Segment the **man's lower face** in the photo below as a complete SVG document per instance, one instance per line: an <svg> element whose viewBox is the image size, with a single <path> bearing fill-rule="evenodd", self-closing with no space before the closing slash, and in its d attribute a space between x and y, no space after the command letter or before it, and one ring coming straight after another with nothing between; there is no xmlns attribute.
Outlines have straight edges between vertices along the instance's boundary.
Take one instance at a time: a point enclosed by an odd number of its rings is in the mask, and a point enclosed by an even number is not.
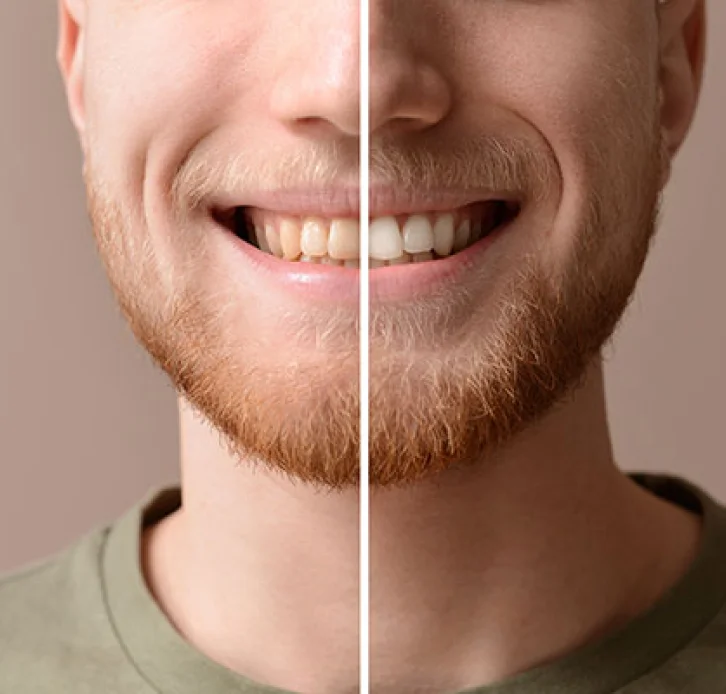
<svg viewBox="0 0 726 694"><path fill-rule="evenodd" d="M138 339L194 407L221 433L229 451L248 464L260 464L318 486L344 488L358 484L360 435L358 283L360 261L371 266L370 421L370 481L375 486L403 485L419 481L460 463L486 464L487 457L545 414L575 386L616 326L639 277L655 225L663 160L660 136L653 126L651 139L635 149L632 142L611 143L606 156L590 156L601 164L580 194L576 212L564 218L557 166L545 151L537 157L516 146L470 151L485 163L468 162L467 171L481 171L488 188L499 182L502 193L478 201L416 188L416 180L447 180L435 156L410 158L430 168L410 172L410 193L405 200L371 194L370 249L361 257L355 216L281 212L260 207L215 206L202 221L189 219L163 231L122 213L125 200L109 191L89 152L87 179L94 232L117 297ZM372 173L400 168L406 154L390 155L383 149L372 154Z"/></svg>

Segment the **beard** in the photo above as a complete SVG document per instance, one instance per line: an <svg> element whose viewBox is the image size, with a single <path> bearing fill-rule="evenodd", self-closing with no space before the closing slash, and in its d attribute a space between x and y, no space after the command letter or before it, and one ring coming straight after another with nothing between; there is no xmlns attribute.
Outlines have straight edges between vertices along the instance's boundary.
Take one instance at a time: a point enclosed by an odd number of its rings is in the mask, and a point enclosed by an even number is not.
<svg viewBox="0 0 726 694"><path fill-rule="evenodd" d="M578 208L580 215L561 248L567 248L554 264L545 244L557 239L555 226L524 254L501 261L497 290L489 295L486 311L477 311L477 289L439 295L408 306L371 305L369 475L373 487L406 486L460 465L481 464L575 391L622 316L640 276L656 226L662 176L667 157L656 118L648 117L617 138L610 132L601 143L591 142L585 157L593 174ZM145 220L132 218L96 169L90 151L85 170L91 220L98 247L120 306L136 337L202 420L219 433L221 444L243 465L258 465L304 483L327 489L347 489L359 484L360 404L357 317L333 311L303 313L291 318L286 330L292 337L279 346L271 344L248 309L221 298L208 282L211 258L203 239L179 232L187 246L163 257ZM558 170L553 154L532 155L525 144L488 138L479 147L465 142L454 158L455 147L431 144L426 151L378 148L372 155L371 172L414 188L432 182L530 190L534 201L551 189Z"/></svg>

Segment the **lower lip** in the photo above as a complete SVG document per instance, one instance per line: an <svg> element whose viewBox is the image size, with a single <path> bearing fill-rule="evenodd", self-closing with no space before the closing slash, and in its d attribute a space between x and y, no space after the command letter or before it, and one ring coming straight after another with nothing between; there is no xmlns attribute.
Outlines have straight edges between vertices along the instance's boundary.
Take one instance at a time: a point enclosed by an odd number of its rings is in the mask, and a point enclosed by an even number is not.
<svg viewBox="0 0 726 694"><path fill-rule="evenodd" d="M231 241L236 251L242 254L244 262L262 275L262 281L268 280L278 287L293 294L297 298L309 299L336 305L356 304L359 300L360 273L358 269L318 264L286 261L258 249L242 240L225 227L215 224ZM437 260L376 268L369 271L371 300L379 302L402 302L424 297L429 293L435 293L445 286L465 281L465 275L480 264L486 251L516 223L517 219L499 227L487 236L469 247L446 258Z"/></svg>

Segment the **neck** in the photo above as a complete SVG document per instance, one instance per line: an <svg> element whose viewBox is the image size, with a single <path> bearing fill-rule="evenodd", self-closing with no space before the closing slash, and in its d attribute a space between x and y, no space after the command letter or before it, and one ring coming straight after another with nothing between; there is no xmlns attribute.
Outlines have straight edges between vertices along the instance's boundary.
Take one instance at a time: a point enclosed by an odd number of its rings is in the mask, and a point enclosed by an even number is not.
<svg viewBox="0 0 726 694"><path fill-rule="evenodd" d="M595 364L582 389L483 465L450 472L409 489L371 491L371 679L377 691L448 691L486 684L552 659L618 627L645 609L677 581L692 559L698 532L696 519L638 489L614 465L607 423L601 368ZM325 494L247 464L231 461L215 435L182 402L181 407L183 508L146 534L146 569L151 589L177 629L209 657L255 680L289 690L334 693L358 691L359 497L357 491Z"/></svg>

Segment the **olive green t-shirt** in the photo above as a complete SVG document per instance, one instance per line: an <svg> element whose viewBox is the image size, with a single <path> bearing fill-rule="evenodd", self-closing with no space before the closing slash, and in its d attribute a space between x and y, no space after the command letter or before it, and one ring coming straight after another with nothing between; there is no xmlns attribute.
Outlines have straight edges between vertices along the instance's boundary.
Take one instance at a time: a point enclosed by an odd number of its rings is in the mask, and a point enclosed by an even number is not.
<svg viewBox="0 0 726 694"><path fill-rule="evenodd" d="M142 526L154 523L177 508L180 502L179 489L170 489L148 498L112 525L93 532L57 556L0 579L0 694L280 694L282 690L253 682L211 661L185 641L168 622L146 587L140 567L139 544ZM558 660L499 683L470 690L466 694L717 694L726 691L726 510L697 488L678 478L648 475L632 475L636 481L658 495L703 515L703 533L699 555L682 581L647 612L616 633Z"/></svg>

